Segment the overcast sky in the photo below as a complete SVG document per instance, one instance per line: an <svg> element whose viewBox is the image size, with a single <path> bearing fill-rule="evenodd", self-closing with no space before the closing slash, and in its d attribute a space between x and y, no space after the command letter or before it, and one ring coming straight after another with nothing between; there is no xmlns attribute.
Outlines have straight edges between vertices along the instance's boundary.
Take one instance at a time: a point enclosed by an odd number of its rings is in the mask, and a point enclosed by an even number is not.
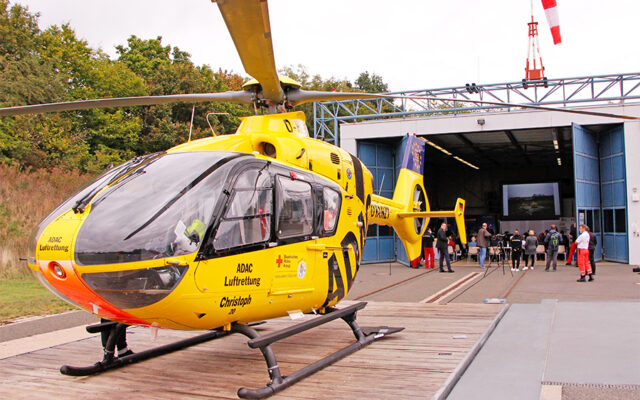
<svg viewBox="0 0 640 400"><path fill-rule="evenodd" d="M365 69L382 76L392 90L423 89L463 85L468 82L495 83L521 80L524 76L530 4L529 0L397 0L269 0L269 7L277 66L304 64L311 73L353 80ZM162 36L164 44L170 44L190 53L195 64L209 64L214 70L224 68L246 75L216 5L207 0L12 0L40 13L40 27L69 22L79 36L114 57L116 44L125 44L128 36L134 34L143 38ZM557 0L563 42L555 47L539 0L534 0L534 13L540 24L540 44L547 77L554 78L633 72L640 72L640 47L637 42L640 11L640 0Z"/></svg>

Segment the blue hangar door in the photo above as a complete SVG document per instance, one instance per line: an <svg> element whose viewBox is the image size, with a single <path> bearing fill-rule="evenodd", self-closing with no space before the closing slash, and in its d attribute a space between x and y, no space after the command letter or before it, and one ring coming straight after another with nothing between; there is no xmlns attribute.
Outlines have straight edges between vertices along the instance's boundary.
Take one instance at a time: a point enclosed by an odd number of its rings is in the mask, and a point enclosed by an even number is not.
<svg viewBox="0 0 640 400"><path fill-rule="evenodd" d="M394 147L389 145L370 142L358 142L358 156L371 172L373 176L375 193L385 197L392 198L394 189L395 183L394 165L395 167ZM394 233L393 228L389 226L381 226L373 224L368 227L367 237L362 257L362 263L388 262L395 261L396 257Z"/></svg>
<svg viewBox="0 0 640 400"><path fill-rule="evenodd" d="M628 245L626 206L626 183L623 126L618 126L609 130L598 133L592 132L581 126L574 123L573 130L576 213L578 224L586 224L593 230L598 240L596 251L596 260L604 259L609 261L628 262Z"/></svg>
<svg viewBox="0 0 640 400"><path fill-rule="evenodd" d="M396 163L394 171L394 178L397 178L399 176L402 165L402 161L404 158L405 149L410 136L405 135L401 141L396 145L395 150L396 158L401 162ZM402 242L396 234L396 255L397 253L396 261L406 266L410 266L410 262L406 253L404 246Z"/></svg>
<svg viewBox="0 0 640 400"><path fill-rule="evenodd" d="M599 146L600 158L601 200L602 204L604 260L628 263L629 259L628 250L627 208L624 131L622 124L600 134L600 141Z"/></svg>

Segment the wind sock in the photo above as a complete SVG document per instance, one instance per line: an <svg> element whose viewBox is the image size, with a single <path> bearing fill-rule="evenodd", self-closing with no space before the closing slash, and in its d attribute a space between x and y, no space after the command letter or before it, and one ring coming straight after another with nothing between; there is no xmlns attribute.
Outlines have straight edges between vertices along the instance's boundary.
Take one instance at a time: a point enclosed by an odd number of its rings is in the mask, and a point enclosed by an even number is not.
<svg viewBox="0 0 640 400"><path fill-rule="evenodd" d="M558 44L561 43L561 39L559 23L559 18L558 9L557 5L556 0L542 0L542 4L544 9L547 20L550 26L554 44Z"/></svg>

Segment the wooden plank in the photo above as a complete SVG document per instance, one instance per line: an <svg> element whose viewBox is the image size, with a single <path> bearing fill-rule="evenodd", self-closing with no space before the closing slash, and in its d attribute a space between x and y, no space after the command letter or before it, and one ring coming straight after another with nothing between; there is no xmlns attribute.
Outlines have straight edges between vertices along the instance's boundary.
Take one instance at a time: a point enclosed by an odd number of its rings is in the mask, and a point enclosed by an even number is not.
<svg viewBox="0 0 640 400"><path fill-rule="evenodd" d="M239 387L258 388L269 382L265 364L260 352L247 346L247 339L238 334L92 377L71 377L60 375L59 368L62 364L89 365L101 358L100 340L94 337L0 360L0 391L4 398L21 399L93 399L105 395L114 398L159 399L235 399ZM404 331L376 342L276 395L274 399L356 398L379 399L416 397L429 398L435 393L483 333L501 309L503 305L463 304L438 305L413 303L371 302L357 315L360 326L404 326ZM338 320L272 345L282 372L286 375L353 342L353 334L344 322ZM189 337L198 333L179 331L161 331L157 340L152 341L148 330L141 328L129 328L128 343L134 349L140 350ZM265 334L297 323L286 318L273 320L258 329ZM453 339L453 335L467 335L461 339Z"/></svg>

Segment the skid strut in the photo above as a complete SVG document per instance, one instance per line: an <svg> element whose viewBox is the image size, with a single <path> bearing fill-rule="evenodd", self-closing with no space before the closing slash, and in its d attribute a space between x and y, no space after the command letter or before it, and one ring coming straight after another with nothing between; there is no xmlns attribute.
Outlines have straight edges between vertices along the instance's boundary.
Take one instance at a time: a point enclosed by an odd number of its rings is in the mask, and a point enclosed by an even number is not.
<svg viewBox="0 0 640 400"><path fill-rule="evenodd" d="M77 367L65 365L59 369L62 374L74 376L84 376L96 374L162 355L188 347L226 336L232 333L239 333L249 338L248 346L255 349L260 349L266 362L270 379L269 383L262 388L254 389L240 388L237 393L239 397L247 399L260 399L268 397L286 388L364 347L376 340L383 337L400 331L405 328L392 328L384 326L376 327L360 327L356 321L356 313L367 305L364 301L341 309L327 308L326 313L290 327L262 336L251 327L265 322L246 324L233 323L229 331L218 329L210 331L204 334L122 357L115 357L116 344L121 334L127 329L127 325L114 322L108 322L89 326L85 329L90 333L96 333L106 331L110 332L106 343L103 359L93 365L84 367ZM276 342L332 321L339 318L344 320L353 331L356 341L350 345L341 349L330 355L300 369L287 376L282 375L278 366L276 358L270 345Z"/></svg>

